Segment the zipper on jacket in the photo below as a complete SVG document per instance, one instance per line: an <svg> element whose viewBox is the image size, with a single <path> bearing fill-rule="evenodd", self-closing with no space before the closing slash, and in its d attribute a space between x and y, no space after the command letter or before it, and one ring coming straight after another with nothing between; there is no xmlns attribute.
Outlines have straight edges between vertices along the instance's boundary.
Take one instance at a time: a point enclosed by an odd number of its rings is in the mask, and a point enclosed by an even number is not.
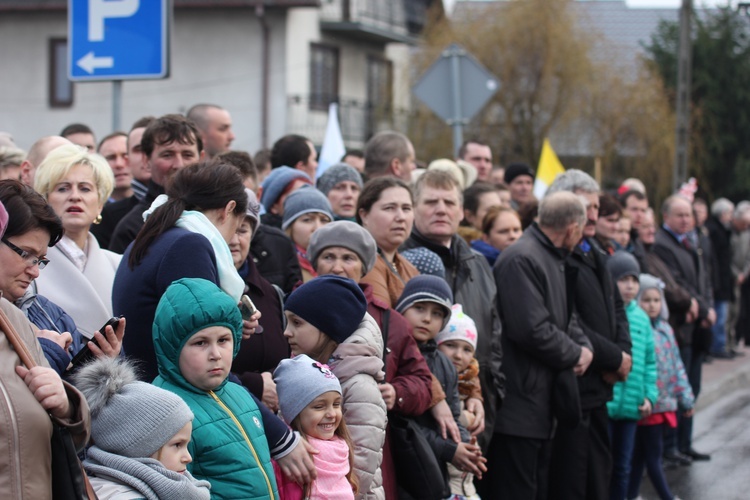
<svg viewBox="0 0 750 500"><path fill-rule="evenodd" d="M223 402L215 393L214 391L209 391L209 393L214 400L221 406L234 422L240 431L248 446L262 473L272 500L274 499L273 489L267 474L252 444L250 439L240 422L230 409Z"/></svg>
<svg viewBox="0 0 750 500"><path fill-rule="evenodd" d="M15 470L16 488L20 491L22 487L21 467L20 460L21 452L20 454L19 432L17 418L13 405L6 388L0 379L0 390L4 399L9 412L12 434L10 438L12 442L13 453L16 458Z"/></svg>

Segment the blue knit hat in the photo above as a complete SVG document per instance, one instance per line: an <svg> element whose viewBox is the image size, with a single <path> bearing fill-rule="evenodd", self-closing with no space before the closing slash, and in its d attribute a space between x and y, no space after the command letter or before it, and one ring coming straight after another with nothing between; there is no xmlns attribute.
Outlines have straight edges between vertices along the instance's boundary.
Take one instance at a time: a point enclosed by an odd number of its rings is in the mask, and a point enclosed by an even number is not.
<svg viewBox="0 0 750 500"><path fill-rule="evenodd" d="M321 213L327 215L332 222L334 218L332 208L326 196L316 189L312 187L305 186L290 194L284 201L284 211L281 229L285 230L298 218L303 215L309 213Z"/></svg>
<svg viewBox="0 0 750 500"><path fill-rule="evenodd" d="M444 279L446 274L445 266L440 257L434 252L424 247L418 247L401 252L401 256L407 260L423 275L433 275Z"/></svg>
<svg viewBox="0 0 750 500"><path fill-rule="evenodd" d="M268 211L280 197L289 184L299 178L312 186L312 181L307 174L300 170L286 166L282 166L272 170L264 180L261 185L261 197L260 202L263 207Z"/></svg>
<svg viewBox="0 0 750 500"><path fill-rule="evenodd" d="M322 394L333 391L340 394L342 390L338 379L332 372L328 366L317 361L304 354L300 354L291 359L285 359L280 362L273 374L279 401L280 412L285 422L289 424L316 398Z"/></svg>
<svg viewBox="0 0 750 500"><path fill-rule="evenodd" d="M367 302L364 294L355 281L350 279L333 275L326 275L315 278L299 287L289 295L284 305L285 311L290 311L317 328L333 340L340 343L347 339L357 328L364 317L367 310Z"/></svg>
<svg viewBox="0 0 750 500"><path fill-rule="evenodd" d="M407 282L402 294L394 308L398 312L402 314L416 303L421 302L433 302L443 307L446 313L441 329L445 328L451 316L451 307L453 303L453 293L445 280L436 276L424 275L420 275L413 278Z"/></svg>

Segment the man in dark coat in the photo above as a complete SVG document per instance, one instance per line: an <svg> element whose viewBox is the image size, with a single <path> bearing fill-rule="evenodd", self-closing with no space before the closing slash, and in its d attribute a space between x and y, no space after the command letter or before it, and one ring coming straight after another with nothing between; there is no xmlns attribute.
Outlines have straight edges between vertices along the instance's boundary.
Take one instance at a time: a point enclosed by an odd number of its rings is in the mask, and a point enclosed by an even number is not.
<svg viewBox="0 0 750 500"><path fill-rule="evenodd" d="M689 236L694 227L694 218L690 201L679 195L672 195L664 201L662 208L663 226L657 230L653 250L668 267L677 283L691 294L691 305L686 321L675 333L683 363L696 400L700 391L703 356L703 352L696 345L696 332L700 332L699 327L709 328L715 323L716 315L707 295L710 291L705 290L706 278L703 274L707 271ZM692 418L680 416L678 426L678 446L681 453L695 460L709 460L710 456L697 452L692 447ZM674 444L669 437L665 440L665 455L674 455Z"/></svg>
<svg viewBox="0 0 750 500"><path fill-rule="evenodd" d="M121 254L135 238L144 224L143 214L151 205L157 196L164 193L167 181L179 170L202 159L203 155L203 146L201 137L195 125L189 120L181 115L172 114L163 116L153 121L146 129L141 140L141 147L145 158L151 169L151 180L145 197L140 201L122 218L113 231L109 244L109 250Z"/></svg>
<svg viewBox="0 0 750 500"><path fill-rule="evenodd" d="M553 409L553 391L557 380L585 373L593 358L590 344L569 308L566 259L581 239L586 216L584 204L576 195L566 192L558 192L545 197L540 204L538 225L534 223L515 244L503 251L493 271L499 287L497 305L503 328L502 345L504 356L503 371L506 376L506 393L503 408L496 416L495 431L488 455L488 469L494 471L486 480L492 481L492 498L507 499L547 499L549 462L559 412Z"/></svg>
<svg viewBox="0 0 750 500"><path fill-rule="evenodd" d="M608 414L606 404L612 397L613 382L626 379L632 365L629 326L619 291L606 266L607 255L599 245L595 237L599 208L599 185L591 176L579 170L571 169L557 176L546 195L561 191L572 192L585 201L587 217L583 232L584 238L575 246L568 260L574 280L570 287L572 294L568 297L577 313L584 333L593 346L594 360L585 374L577 379L582 411L580 424L574 428L559 425L554 439L550 471L549 499L565 500L596 498L606 498L609 494L609 483L612 467L612 460L608 428Z"/></svg>
<svg viewBox="0 0 750 500"><path fill-rule="evenodd" d="M464 312L475 321L478 331L476 357L480 367L480 376L484 408L467 408L477 416L475 426L470 426L468 430L478 437L479 443L485 451L491 437L495 414L501 402L503 390L503 376L500 369L502 354L500 342L500 324L495 307L497 288L487 261L483 256L472 251L466 242L457 234L459 223L463 217L462 197L458 184L450 174L440 171L429 171L420 177L415 187L415 224L411 235L401 249L425 247L434 252L440 257L446 269L446 279L454 295L454 302L462 304Z"/></svg>
<svg viewBox="0 0 750 500"><path fill-rule="evenodd" d="M714 300L714 307L717 318L712 330L711 356L718 358L733 358L732 351L727 349L726 340L726 321L730 302L735 301L734 292L734 283L731 266L733 257L731 244L732 224L734 209L734 204L726 198L719 198L711 206L711 214L707 220L705 226L708 231L713 251L712 279Z"/></svg>

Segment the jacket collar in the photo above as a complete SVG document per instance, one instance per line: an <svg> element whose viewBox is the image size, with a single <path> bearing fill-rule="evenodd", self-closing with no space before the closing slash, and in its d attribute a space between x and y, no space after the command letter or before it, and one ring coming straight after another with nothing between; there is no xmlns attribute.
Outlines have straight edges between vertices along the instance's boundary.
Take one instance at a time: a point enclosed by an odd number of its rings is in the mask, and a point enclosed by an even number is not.
<svg viewBox="0 0 750 500"><path fill-rule="evenodd" d="M571 253L564 249L556 247L547 236L547 235L543 233L535 221L527 230L529 237L532 237L539 241L547 250L554 254L558 259L563 260Z"/></svg>

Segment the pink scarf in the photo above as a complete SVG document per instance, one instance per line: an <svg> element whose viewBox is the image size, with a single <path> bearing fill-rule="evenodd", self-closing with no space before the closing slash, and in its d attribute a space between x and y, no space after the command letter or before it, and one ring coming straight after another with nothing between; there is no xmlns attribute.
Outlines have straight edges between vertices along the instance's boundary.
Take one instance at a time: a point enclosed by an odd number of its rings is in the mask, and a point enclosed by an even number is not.
<svg viewBox="0 0 750 500"><path fill-rule="evenodd" d="M340 436L335 436L330 440L322 440L307 436L308 442L321 453L313 456L318 475L312 485L309 499L340 500L352 500L354 496L351 486L345 476L349 471L349 449L345 441Z"/></svg>

